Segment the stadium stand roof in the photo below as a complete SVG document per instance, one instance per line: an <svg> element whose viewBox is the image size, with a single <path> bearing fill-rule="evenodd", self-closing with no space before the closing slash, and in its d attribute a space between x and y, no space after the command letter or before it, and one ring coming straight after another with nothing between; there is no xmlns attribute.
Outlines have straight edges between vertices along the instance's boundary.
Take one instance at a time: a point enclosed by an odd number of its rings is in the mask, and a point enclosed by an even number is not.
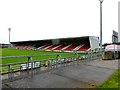
<svg viewBox="0 0 120 90"><path fill-rule="evenodd" d="M64 51L62 50L67 51L85 51L91 49L99 48L99 38L94 36L83 36L81 37L75 37L59 38L50 39L36 40L20 41L15 42L11 42L12 46L16 47L18 49L30 49L35 48L41 50L59 50Z"/></svg>
<svg viewBox="0 0 120 90"><path fill-rule="evenodd" d="M72 37L60 38L48 39L35 40L31 40L23 41L19 41L12 42L10 43L15 43L19 42L17 43L22 42L32 42L45 41L53 40L57 39L60 40L65 39L63 40L67 39L65 40L72 39L82 39L80 40L88 39L90 37L94 37L99 38L95 36L82 36L80 37Z"/></svg>

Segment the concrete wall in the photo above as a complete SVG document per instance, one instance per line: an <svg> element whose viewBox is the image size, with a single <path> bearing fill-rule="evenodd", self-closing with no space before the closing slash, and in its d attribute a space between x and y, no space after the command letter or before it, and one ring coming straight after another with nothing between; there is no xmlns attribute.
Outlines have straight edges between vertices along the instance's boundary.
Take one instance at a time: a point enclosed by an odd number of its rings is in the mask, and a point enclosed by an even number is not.
<svg viewBox="0 0 120 90"><path fill-rule="evenodd" d="M102 55L102 59L105 60L116 59L120 59L120 52L107 51L105 52L103 52Z"/></svg>
<svg viewBox="0 0 120 90"><path fill-rule="evenodd" d="M90 46L92 50L96 48L99 48L99 41L97 37L91 36L89 37L90 45Z"/></svg>

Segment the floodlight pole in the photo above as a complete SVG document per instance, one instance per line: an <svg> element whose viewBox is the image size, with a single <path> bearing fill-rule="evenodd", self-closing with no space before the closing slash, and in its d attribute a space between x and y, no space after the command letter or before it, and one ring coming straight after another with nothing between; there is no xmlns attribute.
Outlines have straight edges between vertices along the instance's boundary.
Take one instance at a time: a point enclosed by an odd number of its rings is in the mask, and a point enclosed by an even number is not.
<svg viewBox="0 0 120 90"><path fill-rule="evenodd" d="M105 0L99 0L100 2L100 51L102 55L102 2Z"/></svg>
<svg viewBox="0 0 120 90"><path fill-rule="evenodd" d="M10 45L10 34L11 28L8 28L9 34L9 47Z"/></svg>

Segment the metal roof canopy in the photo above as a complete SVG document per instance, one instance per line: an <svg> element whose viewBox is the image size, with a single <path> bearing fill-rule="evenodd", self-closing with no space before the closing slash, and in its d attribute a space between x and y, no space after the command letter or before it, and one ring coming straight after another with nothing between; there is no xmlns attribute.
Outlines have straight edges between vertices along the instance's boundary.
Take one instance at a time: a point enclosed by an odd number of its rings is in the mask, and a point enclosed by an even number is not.
<svg viewBox="0 0 120 90"><path fill-rule="evenodd" d="M94 36L84 36L80 37L71 37L61 38L49 39L36 40L21 41L11 42L12 44L17 43L25 43L29 42L27 43L32 42L36 42L45 41L58 40L56 39L61 40L70 40L74 39L72 40L78 39L82 40L89 39L89 37L96 37Z"/></svg>

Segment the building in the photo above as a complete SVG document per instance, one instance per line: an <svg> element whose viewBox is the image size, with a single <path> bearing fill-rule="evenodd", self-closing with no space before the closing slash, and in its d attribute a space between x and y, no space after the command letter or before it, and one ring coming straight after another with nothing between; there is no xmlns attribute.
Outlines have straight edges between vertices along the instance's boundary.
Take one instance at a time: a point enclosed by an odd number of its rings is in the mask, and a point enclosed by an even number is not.
<svg viewBox="0 0 120 90"><path fill-rule="evenodd" d="M39 40L25 41L11 42L12 46L13 46L17 49L34 49L39 50L52 51L56 51L69 52L73 52L71 51L76 52L76 51L78 52L82 52L87 51L91 49L92 50L96 48L99 48L99 41L98 37L92 36L85 36L83 37L77 37L63 38L51 39Z"/></svg>
<svg viewBox="0 0 120 90"><path fill-rule="evenodd" d="M0 48L8 48L9 46L9 44L0 44Z"/></svg>

